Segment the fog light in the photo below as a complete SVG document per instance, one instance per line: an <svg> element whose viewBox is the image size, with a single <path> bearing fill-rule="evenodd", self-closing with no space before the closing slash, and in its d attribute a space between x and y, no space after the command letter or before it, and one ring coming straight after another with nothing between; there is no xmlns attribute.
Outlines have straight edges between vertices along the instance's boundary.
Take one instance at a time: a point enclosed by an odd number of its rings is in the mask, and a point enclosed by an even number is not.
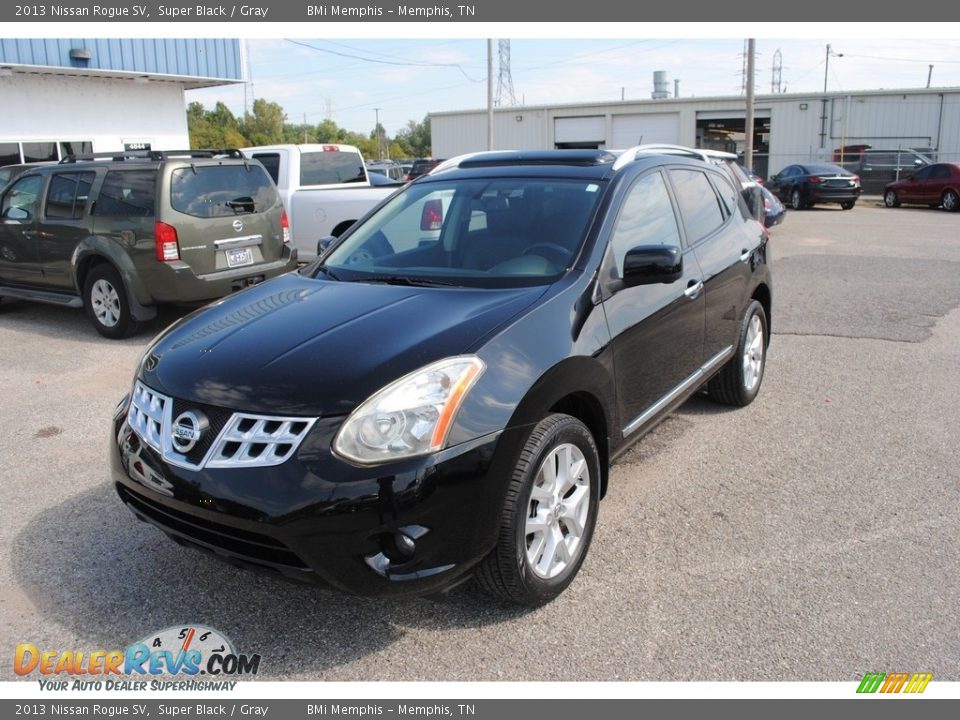
<svg viewBox="0 0 960 720"><path fill-rule="evenodd" d="M394 539L397 551L406 558L412 557L416 549L416 543L412 538L402 533L399 532L395 534Z"/></svg>

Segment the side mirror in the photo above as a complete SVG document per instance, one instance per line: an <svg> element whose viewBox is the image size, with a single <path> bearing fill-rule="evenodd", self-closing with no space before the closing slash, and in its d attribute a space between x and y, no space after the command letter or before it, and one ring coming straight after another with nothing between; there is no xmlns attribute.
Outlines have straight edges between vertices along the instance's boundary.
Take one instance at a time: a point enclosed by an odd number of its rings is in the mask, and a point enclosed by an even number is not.
<svg viewBox="0 0 960 720"><path fill-rule="evenodd" d="M679 247L674 246L649 245L634 247L627 252L624 260L623 279L625 287L654 284L668 284L679 280L683 274L682 255Z"/></svg>
<svg viewBox="0 0 960 720"><path fill-rule="evenodd" d="M337 236L329 235L319 239L317 243L317 254L318 258L324 255L333 242L337 240Z"/></svg>
<svg viewBox="0 0 960 720"><path fill-rule="evenodd" d="M4 219L24 222L31 220L31 213L24 208L16 206L11 206L4 211L3 216Z"/></svg>

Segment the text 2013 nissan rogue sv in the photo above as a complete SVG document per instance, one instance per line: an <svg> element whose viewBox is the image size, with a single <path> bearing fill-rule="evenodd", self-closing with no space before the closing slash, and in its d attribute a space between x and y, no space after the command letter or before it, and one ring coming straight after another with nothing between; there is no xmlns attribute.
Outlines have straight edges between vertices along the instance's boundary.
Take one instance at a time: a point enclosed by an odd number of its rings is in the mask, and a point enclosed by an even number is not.
<svg viewBox="0 0 960 720"><path fill-rule="evenodd" d="M156 525L181 544L210 551L232 562L365 595L403 595L441 592L474 574L487 592L533 607L549 601L571 584L587 554L612 461L703 384L719 402L746 406L759 392L770 335L771 289L765 234L722 169L696 159L655 153L640 146L618 156L604 151L494 152L453 159L390 198L302 270L235 294L177 323L158 338L139 362L131 394L119 404L113 421L112 466L119 496L140 519Z"/></svg>

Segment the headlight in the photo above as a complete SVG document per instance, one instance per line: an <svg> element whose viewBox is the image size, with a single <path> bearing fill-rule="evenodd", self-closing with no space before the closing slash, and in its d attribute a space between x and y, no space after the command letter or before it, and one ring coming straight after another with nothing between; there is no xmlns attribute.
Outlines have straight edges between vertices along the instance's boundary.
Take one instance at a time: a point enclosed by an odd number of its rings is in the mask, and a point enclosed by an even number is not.
<svg viewBox="0 0 960 720"><path fill-rule="evenodd" d="M461 356L438 361L405 376L383 388L358 407L348 418L338 433L333 444L334 452L359 464L376 464L436 452L444 446L450 428L464 398L485 368L483 361L474 356Z"/></svg>

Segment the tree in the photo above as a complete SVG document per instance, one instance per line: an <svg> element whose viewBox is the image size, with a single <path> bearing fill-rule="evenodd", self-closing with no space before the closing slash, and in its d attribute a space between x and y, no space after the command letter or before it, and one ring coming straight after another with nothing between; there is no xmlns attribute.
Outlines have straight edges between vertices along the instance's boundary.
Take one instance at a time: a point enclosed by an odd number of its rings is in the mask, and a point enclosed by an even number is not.
<svg viewBox="0 0 960 720"><path fill-rule="evenodd" d="M396 140L410 157L431 157L431 129L429 116L425 116L424 120L420 122L410 119L406 126L397 133Z"/></svg>
<svg viewBox="0 0 960 720"><path fill-rule="evenodd" d="M191 102L187 109L188 130L192 149L218 148L237 148L251 144L240 130L238 120L224 103L218 102L213 111L206 111L203 105L198 102Z"/></svg>
<svg viewBox="0 0 960 720"><path fill-rule="evenodd" d="M284 124L286 116L281 106L277 103L268 101L262 98L254 100L253 107L253 112L245 114L243 124L243 132L253 145L267 145L283 142Z"/></svg>

